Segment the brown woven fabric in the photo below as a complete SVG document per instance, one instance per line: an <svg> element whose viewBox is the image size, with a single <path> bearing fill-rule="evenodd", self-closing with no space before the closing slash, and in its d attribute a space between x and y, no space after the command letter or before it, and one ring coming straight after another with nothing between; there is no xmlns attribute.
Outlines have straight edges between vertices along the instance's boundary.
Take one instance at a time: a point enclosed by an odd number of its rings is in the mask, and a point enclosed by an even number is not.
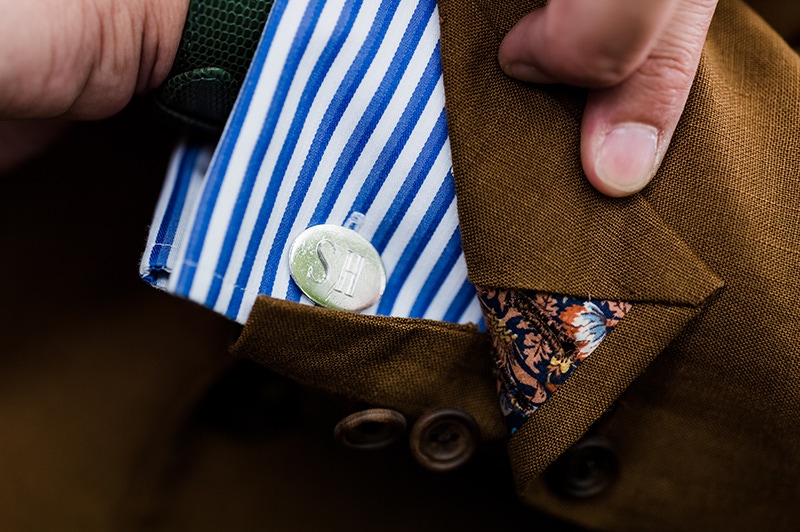
<svg viewBox="0 0 800 532"><path fill-rule="evenodd" d="M423 320L363 315L307 306L261 296L254 307L240 339L233 347L233 353L251 358L306 385L345 395L372 405L389 406L415 418L430 409L446 406L460 408L470 413L478 423L484 440L500 439L504 432L496 404L496 384L494 380L487 336L473 327Z"/></svg>
<svg viewBox="0 0 800 532"><path fill-rule="evenodd" d="M478 285L524 288L611 300L663 302L696 305L721 283L641 195L624 200L609 200L594 191L583 176L578 155L583 93L561 87L537 89L504 76L496 60L500 40L519 17L531 10L535 2L518 2L514 9L505 2L477 2L467 10L461 3L441 2L443 62L461 229L471 279Z"/></svg>
<svg viewBox="0 0 800 532"><path fill-rule="evenodd" d="M136 265L175 138L149 115L141 100L121 115L103 123L81 123L37 161L1 178L0 233L9 252L0 257L0 317L0 531L5 532L159 532L348 531L524 530L532 521L552 531L539 513L516 500L501 444L485 448L461 471L437 476L414 463L405 437L390 448L368 453L342 448L332 438L333 427L353 405L304 388L282 388L274 374L228 355L230 322L216 313L151 288L136 276Z"/></svg>
<svg viewBox="0 0 800 532"><path fill-rule="evenodd" d="M797 528L800 524L800 346L800 321L795 310L800 281L800 62L790 47L746 7L735 1L721 1L687 108L658 176L644 192L626 200L602 197L587 184L579 163L579 136L584 92L562 87L534 87L506 78L495 61L500 40L519 18L543 2L440 0L443 65L461 228L471 279L477 284L634 302L633 310L552 398L510 439L509 450L519 492L528 503L585 526L608 530ZM488 349L482 337L469 329L426 322L349 315L260 299L236 350L304 383L416 415L426 408L458 405L475 414L489 438L498 436ZM599 430L596 421L611 408L602 425L603 435L614 443L620 463L620 478L609 490L594 499L571 501L555 496L540 479L544 469L586 433Z"/></svg>
<svg viewBox="0 0 800 532"><path fill-rule="evenodd" d="M797 530L800 526L800 324L795 310L800 286L800 73L797 56L753 14L734 1L721 3L688 107L658 178L638 198L611 201L594 193L583 181L578 163L578 124L583 96L580 91L526 87L503 77L494 60L502 34L535 2L440 0L448 108L467 251L474 280L595 296L623 293L636 301L633 309L596 351L508 443L518 489L526 503L586 527L603 530ZM135 264L172 141L137 107L106 124L82 124L40 160L4 178L0 226L8 252L0 263L4 328L0 337L0 529L7 530L552 530L552 522L514 502L505 465L492 453L482 452L467 468L449 475L434 475L413 464L405 444L372 455L349 453L334 446L329 433L342 412L303 390L293 424L263 441L209 427L200 399L229 365L224 318L148 288L136 279ZM487 340L469 327L349 315L262 299L235 350L308 384L415 415L435 406L461 406L477 417L486 440L501 437ZM621 468L617 482L594 499L566 500L552 493L540 472L587 432L611 439ZM261 386L242 378L226 388L247 394L212 403L229 422L249 410L259 425L272 404ZM796 0L761 0L788 29Z"/></svg>
<svg viewBox="0 0 800 532"><path fill-rule="evenodd" d="M738 530L767 525L774 529L798 527L800 512L796 503L800 489L800 346L800 320L795 309L800 283L800 63L791 49L747 8L734 1L721 1L688 106L659 174L643 194L628 200L607 199L593 192L582 178L578 156L581 91L532 87L505 78L496 65L496 50L504 33L537 2L486 1L479 4L442 0L443 56L462 232L471 274L476 282L637 301L632 312L578 371L509 442L521 495L529 502L582 524L603 529L707 529L727 525ZM658 353L655 363L621 396L605 432L618 448L621 478L610 491L591 501L573 502L555 498L534 476L578 438ZM697 305L705 306L695 321L689 323ZM707 298L724 283L719 297Z"/></svg>

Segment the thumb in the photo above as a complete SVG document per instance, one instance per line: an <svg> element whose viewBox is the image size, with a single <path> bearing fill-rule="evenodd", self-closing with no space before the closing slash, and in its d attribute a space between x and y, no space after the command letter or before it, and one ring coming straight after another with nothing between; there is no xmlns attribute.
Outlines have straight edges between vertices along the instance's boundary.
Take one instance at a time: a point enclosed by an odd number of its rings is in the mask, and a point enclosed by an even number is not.
<svg viewBox="0 0 800 532"><path fill-rule="evenodd" d="M142 0L123 2L112 0L40 0L34 1L0 0L0 119L62 117L77 118L103 118L120 110L137 90L142 91L158 85L167 75L174 59L188 7L189 0Z"/></svg>
<svg viewBox="0 0 800 532"><path fill-rule="evenodd" d="M681 2L676 9L673 20L660 35L644 62L623 81L611 87L590 91L584 111L581 138L581 155L584 170L590 182L598 191L613 197L627 196L643 189L653 178L666 152L685 105L696 71L708 27L717 1L693 1Z"/></svg>
<svg viewBox="0 0 800 532"><path fill-rule="evenodd" d="M551 0L547 6L524 17L509 33L500 46L499 63L509 76L533 83L563 83L590 88L584 112L581 137L581 155L584 171L592 185L602 193L617 197L630 195L644 188L654 175L666 151L685 104L696 71L706 34L717 0L584 0Z"/></svg>

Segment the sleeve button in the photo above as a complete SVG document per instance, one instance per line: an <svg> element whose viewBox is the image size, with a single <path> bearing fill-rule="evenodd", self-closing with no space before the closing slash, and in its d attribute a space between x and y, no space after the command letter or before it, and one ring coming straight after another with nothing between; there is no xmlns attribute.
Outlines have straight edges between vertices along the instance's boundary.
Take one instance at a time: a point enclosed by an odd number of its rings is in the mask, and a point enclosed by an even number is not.
<svg viewBox="0 0 800 532"><path fill-rule="evenodd" d="M334 428L334 439L344 446L361 450L375 450L387 447L395 441L405 432L407 424L404 416L398 412L390 409L375 408L354 413L341 420Z"/></svg>
<svg viewBox="0 0 800 532"><path fill-rule="evenodd" d="M443 408L428 412L418 419L411 430L410 441L411 451L416 460L424 467L435 472L444 472L456 469L467 463L475 453L479 436L479 429L474 419L467 413L461 410L452 408Z"/></svg>
<svg viewBox="0 0 800 532"><path fill-rule="evenodd" d="M619 466L617 457L610 443L606 438L594 436L580 441L568 450L547 469L546 479L552 490L563 497L577 499L586 499L597 496L611 487L618 476Z"/></svg>

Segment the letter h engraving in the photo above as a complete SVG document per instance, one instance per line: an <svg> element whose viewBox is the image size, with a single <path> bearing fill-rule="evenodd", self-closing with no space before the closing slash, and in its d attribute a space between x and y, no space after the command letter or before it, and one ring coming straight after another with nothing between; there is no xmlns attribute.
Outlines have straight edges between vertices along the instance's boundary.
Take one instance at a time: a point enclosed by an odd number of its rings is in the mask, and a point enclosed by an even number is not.
<svg viewBox="0 0 800 532"><path fill-rule="evenodd" d="M346 259L335 285L333 289L338 292L342 293L346 296L353 297L358 281L364 266L365 258L351 250L348 250Z"/></svg>

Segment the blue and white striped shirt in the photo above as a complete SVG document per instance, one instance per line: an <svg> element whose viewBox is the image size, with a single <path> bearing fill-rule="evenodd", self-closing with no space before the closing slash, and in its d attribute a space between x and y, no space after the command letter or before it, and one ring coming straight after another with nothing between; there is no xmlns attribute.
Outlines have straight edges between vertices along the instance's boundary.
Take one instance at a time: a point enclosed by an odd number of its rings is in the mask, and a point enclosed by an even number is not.
<svg viewBox="0 0 800 532"><path fill-rule="evenodd" d="M293 241L306 228L322 224L350 225L374 245L386 266L387 284L383 297L364 313L433 319L462 323L481 323L481 310L467 275L459 231L440 62L438 15L435 0L276 0L242 90L216 150L184 144L176 152L158 206L142 264L142 276L154 285L209 307L243 324L258 294L311 304L290 278L287 253Z"/></svg>

